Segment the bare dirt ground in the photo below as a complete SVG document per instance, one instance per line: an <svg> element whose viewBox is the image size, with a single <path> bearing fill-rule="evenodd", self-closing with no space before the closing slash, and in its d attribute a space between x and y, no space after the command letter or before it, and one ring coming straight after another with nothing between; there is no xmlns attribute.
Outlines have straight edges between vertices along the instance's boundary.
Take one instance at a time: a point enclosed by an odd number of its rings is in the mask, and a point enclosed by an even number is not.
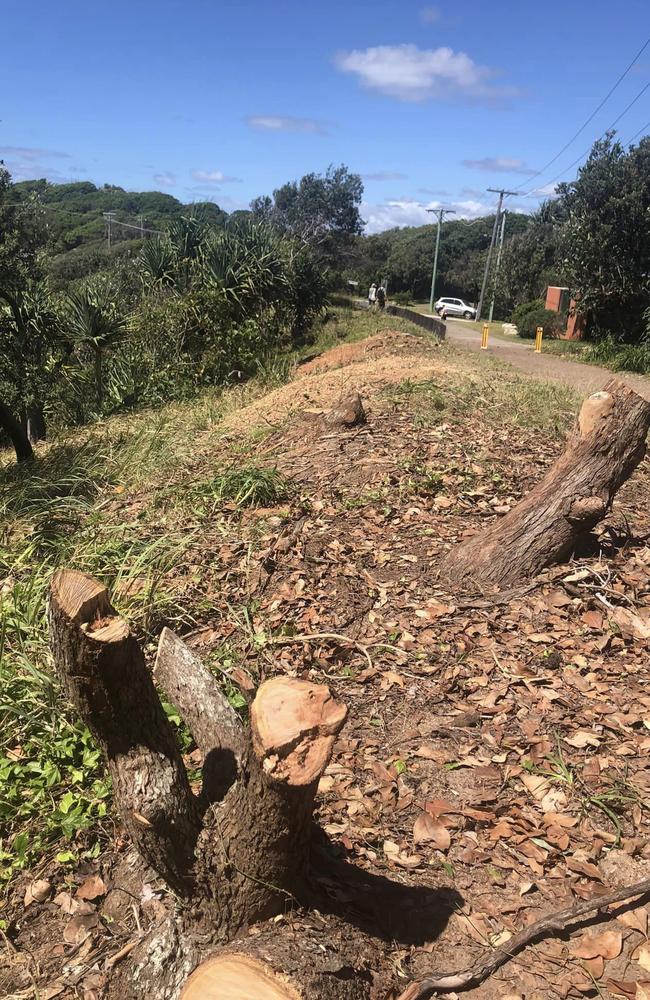
<svg viewBox="0 0 650 1000"><path fill-rule="evenodd" d="M239 460L277 468L295 484L293 498L268 510L218 511L175 574L200 622L188 638L194 648L245 690L279 671L326 682L350 706L350 716L320 787L318 818L326 839L318 848L312 889L320 914L335 914L366 939L377 1000L396 995L414 975L465 967L540 915L650 875L648 637L650 630L648 463L636 472L607 518L570 564L547 570L518 598L502 603L494 595L460 596L439 585L435 571L439 556L453 543L504 513L535 483L562 448L562 435L554 432L548 394L503 368L403 334L383 335L335 350L299 369L293 381L229 416L218 437L208 429L197 442L199 461L214 466L236 445ZM128 850L117 829L112 852L65 881L55 865L38 873L50 889L25 909L26 882L17 888L0 992L6 997L116 997L116 967L128 982L129 949L166 901L161 887L133 880ZM586 921L569 934L536 944L467 996L475 1000L554 1000L566 997L641 997L650 995L648 911L644 899ZM336 433L324 428L319 415L351 388L361 391L368 424ZM294 934L322 935L324 948L331 946L318 913L295 911L279 919ZM550 401L563 426L577 401L557 394ZM133 497L121 509L124 519L142 517L142 498Z"/></svg>
<svg viewBox="0 0 650 1000"><path fill-rule="evenodd" d="M581 363L545 353L535 354L532 343L516 338L504 339L491 336L487 353L512 365L522 372L535 378L557 380L574 388L582 394L587 395L601 388L605 381L613 376L611 372L598 366ZM447 340L456 346L480 352L481 337L480 332L461 323L447 320ZM650 377L623 372L616 375L646 399L650 399Z"/></svg>

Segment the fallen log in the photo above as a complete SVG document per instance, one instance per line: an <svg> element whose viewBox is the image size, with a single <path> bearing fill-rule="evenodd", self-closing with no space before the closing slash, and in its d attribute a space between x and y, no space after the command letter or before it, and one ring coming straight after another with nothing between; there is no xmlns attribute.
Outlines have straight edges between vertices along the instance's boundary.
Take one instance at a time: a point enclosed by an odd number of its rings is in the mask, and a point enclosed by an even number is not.
<svg viewBox="0 0 650 1000"><path fill-rule="evenodd" d="M603 389L585 400L565 451L535 488L506 515L498 519L487 529L452 549L441 562L440 573L453 587L478 590L494 587L502 589L534 576L546 567L567 560L582 537L602 519L610 508L615 495L644 457L650 420L650 403L617 379L611 379Z"/></svg>

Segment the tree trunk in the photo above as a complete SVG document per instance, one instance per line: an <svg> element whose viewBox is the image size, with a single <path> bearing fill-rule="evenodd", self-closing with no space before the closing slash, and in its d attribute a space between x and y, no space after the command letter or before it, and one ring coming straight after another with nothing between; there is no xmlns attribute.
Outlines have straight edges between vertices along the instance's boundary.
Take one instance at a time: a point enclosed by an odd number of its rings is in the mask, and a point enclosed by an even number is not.
<svg viewBox="0 0 650 1000"><path fill-rule="evenodd" d="M55 574L50 588L49 623L52 654L65 690L106 756L113 783L116 803L125 825L142 857L177 890L187 894L191 891L191 869L194 847L199 829L198 812L173 731L163 711L141 651L126 622L116 615L103 585L84 573L62 570Z"/></svg>
<svg viewBox="0 0 650 1000"><path fill-rule="evenodd" d="M441 572L452 584L466 588L481 589L486 586L504 588L537 574L545 567L564 561L570 556L578 541L606 515L617 491L629 477L645 455L647 433L650 426L650 403L616 379L611 379L604 388L584 401L576 426L565 451L531 493L506 515L448 553L441 566Z"/></svg>
<svg viewBox="0 0 650 1000"><path fill-rule="evenodd" d="M37 402L26 407L25 415L26 421L27 435L31 444L33 444L46 439L46 426L43 405Z"/></svg>
<svg viewBox="0 0 650 1000"><path fill-rule="evenodd" d="M286 677L274 677L260 685L251 709L251 734L248 740L208 670L171 632L162 635L155 673L181 710L207 760L216 754L225 772L221 782L224 798L211 804L200 820L200 804L214 799L215 777L203 767L211 786L198 802L193 798L172 731L159 702L141 652L126 623L114 614L105 587L85 574L64 570L57 572L50 587L49 618L52 653L66 690L106 755L113 779L116 803L126 827L143 857L167 882L190 898L181 917L170 919L143 948L150 968L143 973L142 995L177 997L179 985L210 947L229 942L248 925L284 911L302 891L309 857L314 796L347 711L324 686Z"/></svg>
<svg viewBox="0 0 650 1000"><path fill-rule="evenodd" d="M25 431L19 422L4 403L0 402L0 426L10 438L16 454L17 461L21 462L33 459L33 450L29 439Z"/></svg>

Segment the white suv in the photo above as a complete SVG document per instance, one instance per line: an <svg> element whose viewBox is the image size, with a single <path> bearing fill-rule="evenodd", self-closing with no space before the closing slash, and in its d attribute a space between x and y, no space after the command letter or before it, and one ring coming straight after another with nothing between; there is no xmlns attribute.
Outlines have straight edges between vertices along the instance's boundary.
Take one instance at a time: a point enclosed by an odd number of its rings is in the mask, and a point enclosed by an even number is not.
<svg viewBox="0 0 650 1000"><path fill-rule="evenodd" d="M448 316L460 316L465 319L472 320L476 318L476 308L467 304L463 300L456 298L444 297L438 299L435 303L434 307L439 316L444 310Z"/></svg>

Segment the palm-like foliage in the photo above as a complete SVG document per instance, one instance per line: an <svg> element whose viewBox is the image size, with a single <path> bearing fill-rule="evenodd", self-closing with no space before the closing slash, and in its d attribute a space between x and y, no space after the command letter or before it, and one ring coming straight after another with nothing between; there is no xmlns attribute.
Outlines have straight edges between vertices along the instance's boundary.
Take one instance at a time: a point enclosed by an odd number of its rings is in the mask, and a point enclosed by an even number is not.
<svg viewBox="0 0 650 1000"><path fill-rule="evenodd" d="M230 303L235 306L243 319L258 314L266 307L279 306L288 299L290 294L289 261L282 238L266 223L249 222L214 233L203 245L200 257L201 279L220 288Z"/></svg>
<svg viewBox="0 0 650 1000"><path fill-rule="evenodd" d="M140 250L137 260L138 266L145 285L151 288L157 288L174 287L177 283L177 258L170 241L166 237L162 238L158 236L145 242Z"/></svg>
<svg viewBox="0 0 650 1000"><path fill-rule="evenodd" d="M114 300L110 286L106 283L87 283L80 288L66 295L65 322L67 333L74 342L90 346L94 352L95 374L95 384L97 405L101 406L103 399L103 353L106 348L116 343L126 330L126 319L121 314Z"/></svg>

